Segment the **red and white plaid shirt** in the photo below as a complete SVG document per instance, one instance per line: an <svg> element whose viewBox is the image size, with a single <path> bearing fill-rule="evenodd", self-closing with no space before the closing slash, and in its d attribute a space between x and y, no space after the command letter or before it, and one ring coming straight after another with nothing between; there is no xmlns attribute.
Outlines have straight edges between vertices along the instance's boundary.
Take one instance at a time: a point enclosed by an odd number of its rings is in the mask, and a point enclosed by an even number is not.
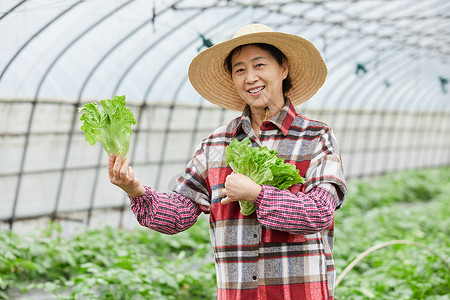
<svg viewBox="0 0 450 300"><path fill-rule="evenodd" d="M333 299L335 270L332 254L334 237L333 223L335 210L341 206L347 191L338 146L332 130L326 124L298 115L288 99L284 107L274 118L262 123L258 139L251 127L249 107L245 109L242 116L215 130L198 145L196 153L171 193L160 193L146 186L146 194L140 197L130 198L132 210L140 224L163 233L172 234L185 230L193 225L202 211L210 214L210 233L216 263L218 299L261 299L274 300L303 299L308 300ZM246 217L241 214L238 202L223 205L219 202L224 196L222 192L226 178L232 171L225 161L225 148L235 137L240 140L249 136L253 146L275 149L285 161L294 164L306 180L305 184L294 185L288 190L280 190L272 186L263 185L261 192L255 202L256 213Z"/></svg>

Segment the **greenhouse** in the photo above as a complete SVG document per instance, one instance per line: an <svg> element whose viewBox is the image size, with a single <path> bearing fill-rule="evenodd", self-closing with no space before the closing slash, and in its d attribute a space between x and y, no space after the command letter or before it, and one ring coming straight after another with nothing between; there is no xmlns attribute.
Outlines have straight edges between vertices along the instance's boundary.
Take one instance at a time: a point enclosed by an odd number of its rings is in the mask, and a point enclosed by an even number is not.
<svg viewBox="0 0 450 300"><path fill-rule="evenodd" d="M165 244L170 238L135 230L139 225L130 209L128 196L108 180L108 156L101 144L89 145L81 128L81 106L122 95L135 117L128 156L141 182L163 192L170 191L194 154L198 144L216 128L241 115L238 111L226 110L203 99L192 86L188 76L189 64L197 54L232 37L245 24L262 23L278 31L300 36L312 42L322 55L328 70L325 83L311 99L295 108L299 114L321 121L334 128L350 193L341 211L336 212L336 253L346 253L336 258L337 276L360 253L377 243L392 240L409 240L410 246L394 246L350 273L335 291L337 299L394 299L449 299L449 245L450 164L450 2L445 0L297 0L115 0L39 0L4 0L0 4L0 190L0 246L16 244L8 234L20 236L50 230L62 239L107 228L101 235L124 242L124 247L111 249L129 251L126 245L138 240L157 241L168 255L162 262L158 256L151 262L161 267L140 284L159 288L135 294L121 286L122 293L103 293L103 285L121 285L105 276L90 283L66 267L80 264L75 258L60 262L68 273L44 283L36 279L46 272L37 261L21 256L20 261L28 260L34 266L20 265L17 253L7 247L0 262L0 298L20 299L18 290L23 289L29 298L44 299L49 295L69 295L73 292L91 299L215 299L214 266L207 221L201 220L198 225L203 234L191 230ZM213 284L202 290L202 282L176 274L185 267L183 255L192 255L194 275ZM365 236L378 230L379 234L370 241L344 243L343 234ZM92 260L84 262L83 273L101 274ZM382 282L386 272L398 272L383 287L360 278ZM407 275L382 263L383 257L402 265ZM355 214L361 219L372 220L377 227L359 226ZM133 231L132 241L115 232ZM389 219L403 221L391 231ZM399 218L393 211L404 213L404 207L414 210ZM136 262L122 260L129 272ZM395 257L398 252L409 256L404 260ZM55 246L55 255L68 252ZM134 250L137 257L146 256L138 250ZM160 277L157 286L152 276ZM14 257L15 268L8 257Z"/></svg>

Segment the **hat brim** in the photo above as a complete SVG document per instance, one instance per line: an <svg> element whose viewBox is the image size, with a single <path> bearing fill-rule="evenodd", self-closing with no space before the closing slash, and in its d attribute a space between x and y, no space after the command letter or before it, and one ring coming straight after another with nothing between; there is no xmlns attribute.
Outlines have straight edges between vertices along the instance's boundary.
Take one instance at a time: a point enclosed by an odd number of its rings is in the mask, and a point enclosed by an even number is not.
<svg viewBox="0 0 450 300"><path fill-rule="evenodd" d="M191 62L188 73L190 81L192 85L202 97L211 102L224 108L237 111L242 111L246 104L240 97L235 88L230 75L224 66L225 59L234 48L243 45L257 43L264 43L272 45L281 50L288 60L289 66L289 74L292 83L292 87L286 96L288 96L294 106L301 104L311 98L319 89L325 81L327 73L327 69L322 57L313 44L305 39L298 36L279 32L259 32L240 36L218 44L204 50L197 55Z"/></svg>

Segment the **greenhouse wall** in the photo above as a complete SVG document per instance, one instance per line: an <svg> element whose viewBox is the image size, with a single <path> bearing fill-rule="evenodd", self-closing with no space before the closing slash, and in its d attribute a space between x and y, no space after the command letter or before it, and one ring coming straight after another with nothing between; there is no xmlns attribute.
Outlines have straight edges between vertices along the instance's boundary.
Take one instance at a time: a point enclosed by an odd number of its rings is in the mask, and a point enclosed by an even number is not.
<svg viewBox="0 0 450 300"><path fill-rule="evenodd" d="M130 214L126 197L115 187L109 183L107 172L107 156L101 145L91 146L86 142L77 118L76 126L71 130L72 120L80 116L72 105L48 102L37 104L35 110L47 117L35 120L28 132L26 127L15 126L8 128L15 109L30 109L31 103L2 102L2 120L9 120L1 126L10 130L8 134L2 134L1 152L5 155L1 174L2 196L0 215L4 228L17 221L45 217L56 219L70 219L74 222L91 223L94 215L100 216L106 208L109 225L124 226L123 214ZM333 127L339 142L347 180L380 175L399 170L438 167L450 165L450 113L441 111L427 112L414 111L298 109L301 114L324 122ZM130 151L132 164L141 181L161 191L169 191L190 159L197 144L215 128L236 116L236 112L210 107L179 105L174 107L161 104L143 107L131 107L135 114L141 117L134 133Z"/></svg>

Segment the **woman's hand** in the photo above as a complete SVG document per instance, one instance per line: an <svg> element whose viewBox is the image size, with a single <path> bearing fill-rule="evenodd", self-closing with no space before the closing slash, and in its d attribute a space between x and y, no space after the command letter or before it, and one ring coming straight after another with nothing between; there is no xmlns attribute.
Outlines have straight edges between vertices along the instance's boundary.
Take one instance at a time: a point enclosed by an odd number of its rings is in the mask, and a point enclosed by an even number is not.
<svg viewBox="0 0 450 300"><path fill-rule="evenodd" d="M110 154L108 161L108 172L111 183L119 187L127 193L130 197L134 197L141 196L145 194L145 188L141 185L139 180L135 176L134 172L131 166L129 166L129 158L123 159L123 156L119 154L117 157L113 154Z"/></svg>
<svg viewBox="0 0 450 300"><path fill-rule="evenodd" d="M244 175L235 173L234 172L227 176L225 183L225 188L223 189L223 193L226 197L220 201L223 204L227 204L234 201L246 200L251 202L255 201L261 191L261 186L253 181L248 177Z"/></svg>

